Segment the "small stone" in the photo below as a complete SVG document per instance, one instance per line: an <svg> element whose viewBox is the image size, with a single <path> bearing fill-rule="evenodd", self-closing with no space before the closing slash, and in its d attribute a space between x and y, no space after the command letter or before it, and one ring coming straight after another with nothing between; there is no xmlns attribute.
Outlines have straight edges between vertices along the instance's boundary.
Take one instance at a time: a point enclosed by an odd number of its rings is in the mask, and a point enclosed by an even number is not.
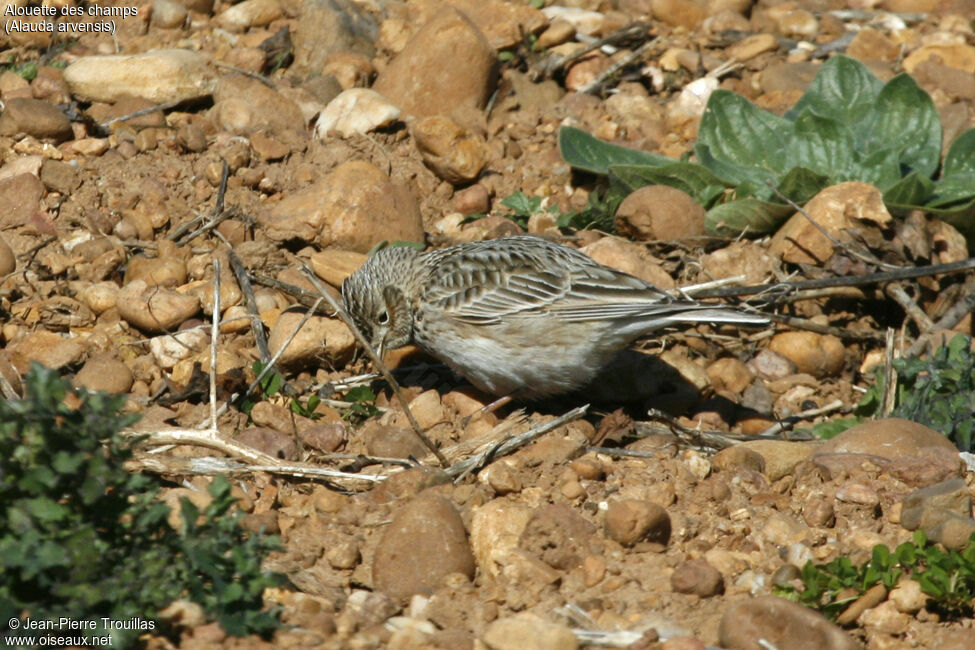
<svg viewBox="0 0 975 650"><path fill-rule="evenodd" d="M237 442L247 445L272 457L280 459L293 460L298 457L298 449L293 437L279 431L265 427L250 427L240 432L236 437Z"/></svg>
<svg viewBox="0 0 975 650"><path fill-rule="evenodd" d="M717 360L709 365L707 371L711 384L716 391L725 391L735 394L740 394L751 384L755 377L754 373L750 370L746 364L735 358L726 357Z"/></svg>
<svg viewBox="0 0 975 650"><path fill-rule="evenodd" d="M670 518L665 509L655 503L632 499L611 501L605 515L605 525L607 536L627 547L644 540L667 545L671 532Z"/></svg>
<svg viewBox="0 0 975 650"><path fill-rule="evenodd" d="M663 185L651 185L637 190L625 198L617 210L615 221L616 228L622 235L639 240L672 240L703 235L705 210L689 195L681 190Z"/></svg>
<svg viewBox="0 0 975 650"><path fill-rule="evenodd" d="M746 364L754 371L756 375L764 379L772 381L782 379L796 373L796 366L794 362L781 354L770 349L766 348L760 352Z"/></svg>
<svg viewBox="0 0 975 650"><path fill-rule="evenodd" d="M25 374L29 369L31 362L36 362L50 369L57 370L77 364L84 358L84 347L75 339L61 336L52 332L40 330L31 333L24 338L8 346L11 356L10 361L20 374Z"/></svg>
<svg viewBox="0 0 975 650"><path fill-rule="evenodd" d="M963 516L953 513L949 513L939 524L929 531L929 537L934 541L940 543L949 550L960 551L966 548L972 535L975 534L975 521L969 516Z"/></svg>
<svg viewBox="0 0 975 650"><path fill-rule="evenodd" d="M765 467L765 461L761 454L756 451L744 447L740 445L735 445L722 450L715 455L712 460L712 465L715 470L722 471L734 472L741 468L760 473L764 473Z"/></svg>
<svg viewBox="0 0 975 650"><path fill-rule="evenodd" d="M838 625L848 625L858 619L861 614L883 602L887 594L887 588L882 584L877 584L867 591L843 611L837 618Z"/></svg>
<svg viewBox="0 0 975 650"><path fill-rule="evenodd" d="M891 459L907 458L914 457L929 450L944 450L957 456L957 448L942 434L921 424L900 418L885 418L864 423L850 428L824 443L817 451L817 456L835 453L850 454L869 454Z"/></svg>
<svg viewBox="0 0 975 650"><path fill-rule="evenodd" d="M825 527L830 528L835 525L835 514L833 506L831 502L823 498L820 498L806 503L803 507L803 519L807 525L814 527Z"/></svg>
<svg viewBox="0 0 975 650"><path fill-rule="evenodd" d="M82 368L73 379L72 384L77 387L82 387L92 391L103 391L115 394L125 393L129 391L134 381L132 373L127 365L110 354L102 353L90 357Z"/></svg>
<svg viewBox="0 0 975 650"><path fill-rule="evenodd" d="M50 159L44 159L40 169L40 180L49 190L58 192L65 196L69 195L80 186L81 182L78 172L73 165L59 161Z"/></svg>
<svg viewBox="0 0 975 650"><path fill-rule="evenodd" d="M874 489L869 486L857 483L849 483L842 486L837 490L836 497L839 501L872 507L879 505L880 499L878 493Z"/></svg>
<svg viewBox="0 0 975 650"><path fill-rule="evenodd" d="M268 161L279 160L284 158L291 153L291 148L287 145L275 139L267 137L258 132L250 136L250 143L253 150L261 160Z"/></svg>
<svg viewBox="0 0 975 650"><path fill-rule="evenodd" d="M845 347L838 337L806 331L784 332L775 335L769 345L769 349L791 360L799 371L820 378L837 375L843 368L845 361Z"/></svg>
<svg viewBox="0 0 975 650"><path fill-rule="evenodd" d="M298 430L298 437L302 444L323 453L333 452L345 442L347 435L347 429L344 422L335 422L331 423L317 424L308 428Z"/></svg>
<svg viewBox="0 0 975 650"><path fill-rule="evenodd" d="M401 602L405 602L414 594L430 594L439 587L444 576L457 572L473 579L475 569L474 560L461 517L452 504L442 497L421 493L398 511L390 525L386 527L376 548L373 563L373 579L376 589Z"/></svg>
<svg viewBox="0 0 975 650"><path fill-rule="evenodd" d="M479 183L475 183L469 187L459 191L454 194L453 203L453 208L458 212L464 215L479 214L486 214L489 208L489 203L490 197L487 189Z"/></svg>
<svg viewBox="0 0 975 650"><path fill-rule="evenodd" d="M902 64L905 71L912 74L921 63L931 60L935 60L944 65L961 70L969 74L975 73L975 47L962 43L950 43L946 44L930 44L921 46L905 57Z"/></svg>
<svg viewBox="0 0 975 650"><path fill-rule="evenodd" d="M3 239L0 239L0 279L1 279L13 272L16 268L16 256L11 248Z"/></svg>
<svg viewBox="0 0 975 650"><path fill-rule="evenodd" d="M173 330L200 310L200 302L198 297L191 295L185 295L163 288L149 286L144 280L137 280L125 285L118 294L117 303L119 314L126 322L147 333L159 333Z"/></svg>
<svg viewBox="0 0 975 650"><path fill-rule="evenodd" d="M707 16L707 10L705 2L698 0L652 0L652 12L654 18L674 27L683 27L691 30L697 27Z"/></svg>
<svg viewBox="0 0 975 650"><path fill-rule="evenodd" d="M243 31L250 27L256 27L265 26L282 16L283 12L282 6L278 0L244 0L244 1L231 6L215 17L214 22L230 31Z"/></svg>
<svg viewBox="0 0 975 650"><path fill-rule="evenodd" d="M694 594L702 598L706 598L724 593L724 584L722 574L705 560L700 558L685 562L677 567L671 576L671 586L674 591L679 593Z"/></svg>
<svg viewBox="0 0 975 650"><path fill-rule="evenodd" d="M402 114L402 110L378 92L363 88L349 88L333 99L319 115L314 131L317 138L326 140L329 132L334 131L347 138L355 134L363 134L385 126L399 119Z"/></svg>
<svg viewBox="0 0 975 650"><path fill-rule="evenodd" d="M154 0L152 7L151 22L151 26L163 29L169 29L182 27L185 23L188 15L188 11L186 7L178 2L171 0Z"/></svg>
<svg viewBox="0 0 975 650"><path fill-rule="evenodd" d="M358 252L330 248L314 253L309 260L310 266L315 273L329 284L335 287L340 287L346 278L357 270L367 260L367 256Z"/></svg>
<svg viewBox="0 0 975 650"><path fill-rule="evenodd" d="M589 542L595 532L595 527L569 507L564 505L541 506L533 512L520 536L518 543L519 547L535 555L551 567L564 570L577 567L585 556L589 555Z"/></svg>
<svg viewBox="0 0 975 650"><path fill-rule="evenodd" d="M440 178L454 184L460 184L476 179L489 160L491 153L484 139L467 130L448 118L441 116L433 116L416 121L411 128L411 132L426 165Z"/></svg>
<svg viewBox="0 0 975 650"><path fill-rule="evenodd" d="M755 440L744 442L737 446L754 451L760 454L765 462L764 475L771 481L775 481L793 472L796 466L822 447L817 442L809 442L767 440Z"/></svg>
<svg viewBox="0 0 975 650"><path fill-rule="evenodd" d="M320 316L312 316L301 328L291 341L286 343L303 317L301 310L294 309L282 313L272 328L268 338L269 350L273 356L287 343L287 347L278 360L283 366L304 366L315 363L324 356L336 359L347 359L351 354L355 345L355 340L351 332L345 324L339 320Z"/></svg>
<svg viewBox="0 0 975 650"><path fill-rule="evenodd" d="M632 275L663 289L671 289L675 287L674 279L660 266L660 262L651 256L644 247L617 237L603 237L595 242L585 246L580 250L598 263Z"/></svg>
<svg viewBox="0 0 975 650"><path fill-rule="evenodd" d="M529 613L523 613L507 618L502 618L491 623L484 632L483 641L490 650L574 650L579 647L575 636L568 627L549 622Z"/></svg>
<svg viewBox="0 0 975 650"><path fill-rule="evenodd" d="M774 34L766 33L764 34L758 34L747 37L736 43L728 47L725 52L729 59L734 59L742 62L747 61L764 53L777 50L779 46L778 41Z"/></svg>
<svg viewBox="0 0 975 650"><path fill-rule="evenodd" d="M58 142L71 138L73 134L70 120L62 111L49 102L31 98L13 98L4 100L3 111L0 115L0 135L13 136L21 134L32 136L41 139L51 139Z"/></svg>
<svg viewBox="0 0 975 650"><path fill-rule="evenodd" d="M767 596L746 600L726 610L722 616L718 631L719 645L731 648L756 648L755 639L764 639L773 646L782 648L788 647L798 639L802 640L804 647L834 650L857 650L862 646L841 629L813 610L778 597Z"/></svg>

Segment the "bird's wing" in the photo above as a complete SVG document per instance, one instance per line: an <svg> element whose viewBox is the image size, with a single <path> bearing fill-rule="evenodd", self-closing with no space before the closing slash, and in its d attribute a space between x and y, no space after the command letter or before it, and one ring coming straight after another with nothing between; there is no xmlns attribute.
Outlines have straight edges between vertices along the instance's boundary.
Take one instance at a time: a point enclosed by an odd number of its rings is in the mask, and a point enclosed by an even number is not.
<svg viewBox="0 0 975 650"><path fill-rule="evenodd" d="M538 240L531 240L527 247L513 246L504 246L472 246L440 259L425 292L424 303L433 305L451 318L473 324L496 324L508 319L541 315L572 321L607 320L641 316L651 307L675 302L671 297L635 277L598 265L582 253L562 247L539 247Z"/></svg>

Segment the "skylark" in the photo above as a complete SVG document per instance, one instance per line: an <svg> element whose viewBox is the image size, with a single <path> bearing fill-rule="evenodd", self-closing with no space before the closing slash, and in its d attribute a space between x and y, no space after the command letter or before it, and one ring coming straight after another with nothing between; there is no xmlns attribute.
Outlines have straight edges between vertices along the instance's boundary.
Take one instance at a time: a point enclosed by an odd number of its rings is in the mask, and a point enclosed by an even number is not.
<svg viewBox="0 0 975 650"><path fill-rule="evenodd" d="M677 299L638 278L601 265L576 249L530 235L454 245L443 249L421 252L407 246L380 250L343 282L342 293L346 310L379 354L413 343L439 359L482 391L495 395L515 395L520 398L541 398L584 388L615 355L637 339L663 327L684 323L726 323L747 326L766 326L770 322L761 315L727 307Z"/></svg>

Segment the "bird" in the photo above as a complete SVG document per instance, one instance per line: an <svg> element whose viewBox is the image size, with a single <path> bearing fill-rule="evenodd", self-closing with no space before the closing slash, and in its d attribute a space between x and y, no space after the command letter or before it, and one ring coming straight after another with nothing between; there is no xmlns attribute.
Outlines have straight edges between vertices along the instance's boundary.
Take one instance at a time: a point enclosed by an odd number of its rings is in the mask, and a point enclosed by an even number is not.
<svg viewBox="0 0 975 650"><path fill-rule="evenodd" d="M600 264L575 248L536 236L518 235L422 251L410 246L390 246L376 251L342 283L343 308L382 359L386 351L413 344L440 360L480 390L491 395L536 400L584 389L618 353L636 340L664 327L682 324L707 323L757 327L769 325L769 320L760 314L729 307L679 299L634 276Z"/></svg>

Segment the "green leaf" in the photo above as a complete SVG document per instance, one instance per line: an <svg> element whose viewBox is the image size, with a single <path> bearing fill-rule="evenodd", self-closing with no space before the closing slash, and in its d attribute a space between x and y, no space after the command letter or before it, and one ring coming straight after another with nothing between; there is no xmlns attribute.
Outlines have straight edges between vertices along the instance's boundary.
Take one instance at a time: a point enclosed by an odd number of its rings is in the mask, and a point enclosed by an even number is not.
<svg viewBox="0 0 975 650"><path fill-rule="evenodd" d="M942 175L942 181L956 175L975 175L975 129L968 129L953 141L945 157Z"/></svg>
<svg viewBox="0 0 975 650"><path fill-rule="evenodd" d="M760 189L767 180L775 181L777 176L790 168L789 136L792 132L792 122L757 107L738 94L720 89L712 93L700 123L695 153L700 161L720 178L729 184L736 185L749 181Z"/></svg>
<svg viewBox="0 0 975 650"><path fill-rule="evenodd" d="M902 178L883 193L884 202L893 209L908 211L924 204L933 191L935 184L915 171Z"/></svg>
<svg viewBox="0 0 975 650"><path fill-rule="evenodd" d="M368 386L363 385L354 387L347 391L345 396L347 401L358 403L369 402L374 402L376 398L375 394Z"/></svg>
<svg viewBox="0 0 975 650"><path fill-rule="evenodd" d="M850 128L837 120L819 116L811 112L802 112L795 123L792 144L792 164L803 166L821 176L843 181L859 178L860 171L855 151L852 146L853 134Z"/></svg>
<svg viewBox="0 0 975 650"><path fill-rule="evenodd" d="M804 167L793 167L779 182L778 189L781 193L798 204L803 204L831 184L829 178L818 174Z"/></svg>
<svg viewBox="0 0 975 650"><path fill-rule="evenodd" d="M915 170L928 177L932 177L937 170L940 163L942 132L939 116L929 95L921 89L910 75L902 72L885 85L869 108L862 122L854 129L859 149L867 153L894 148L899 152L898 161L908 170Z"/></svg>
<svg viewBox="0 0 975 650"><path fill-rule="evenodd" d="M793 212L792 208L786 205L764 201L753 198L745 198L716 206L709 210L705 218L705 225L708 231L715 234L729 236L737 236L745 231L750 235L758 235L772 232L778 228Z"/></svg>
<svg viewBox="0 0 975 650"><path fill-rule="evenodd" d="M530 197L521 192L520 190L499 201L501 204L514 212L514 214L527 217L532 215L540 211L543 200L541 197Z"/></svg>
<svg viewBox="0 0 975 650"><path fill-rule="evenodd" d="M868 68L858 61L847 56L837 55L827 61L798 102L786 115L786 119L797 120L801 113L807 111L824 118L829 118L847 124L858 122L861 116L869 110L883 86L883 82L870 72Z"/></svg>
<svg viewBox="0 0 975 650"><path fill-rule="evenodd" d="M670 158L604 142L581 130L573 127L562 127L559 131L558 139L559 149L564 160L573 167L586 171L606 175L611 165L646 165L657 166L673 164L674 160Z"/></svg>

